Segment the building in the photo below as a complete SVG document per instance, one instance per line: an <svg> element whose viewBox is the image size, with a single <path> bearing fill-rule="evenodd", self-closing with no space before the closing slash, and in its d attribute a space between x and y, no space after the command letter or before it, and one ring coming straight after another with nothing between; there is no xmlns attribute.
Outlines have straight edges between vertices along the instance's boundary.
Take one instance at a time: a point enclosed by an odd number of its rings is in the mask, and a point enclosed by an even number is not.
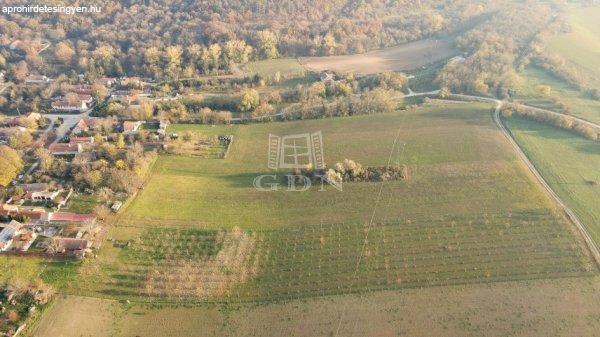
<svg viewBox="0 0 600 337"><path fill-rule="evenodd" d="M97 80L98 82L99 83L108 88L109 87L111 87L116 84L116 79L111 77L103 77Z"/></svg>
<svg viewBox="0 0 600 337"><path fill-rule="evenodd" d="M93 97L89 94L79 94L78 92L78 99L82 102L86 103L87 104L91 104L93 100Z"/></svg>
<svg viewBox="0 0 600 337"><path fill-rule="evenodd" d="M123 90L116 90L110 95L111 100L116 101L118 101L125 104L131 104L134 102L138 101L139 97L139 93L137 91Z"/></svg>
<svg viewBox="0 0 600 337"><path fill-rule="evenodd" d="M14 238L22 228L23 226L22 224L14 220L12 220L9 224L4 227L0 232L0 251L7 251L10 247L13 242Z"/></svg>
<svg viewBox="0 0 600 337"><path fill-rule="evenodd" d="M60 195L60 191L40 191L38 192L34 192L28 193L27 197L34 201L41 202L52 201L57 197Z"/></svg>
<svg viewBox="0 0 600 337"><path fill-rule="evenodd" d="M46 183L32 183L30 184L23 184L19 186L24 189L24 191L28 193L37 192L47 191L49 189L49 185Z"/></svg>
<svg viewBox="0 0 600 337"><path fill-rule="evenodd" d="M144 84L143 80L139 77L123 77L122 79L121 77L120 84L123 86L127 86L140 87Z"/></svg>
<svg viewBox="0 0 600 337"><path fill-rule="evenodd" d="M94 142L94 138L92 137L70 137L69 142L71 144L79 144L86 145L93 144Z"/></svg>
<svg viewBox="0 0 600 337"><path fill-rule="evenodd" d="M115 201L112 206L111 209L112 211L116 213L122 206L122 202L120 201Z"/></svg>
<svg viewBox="0 0 600 337"><path fill-rule="evenodd" d="M25 83L30 84L42 84L49 83L53 80L43 75L31 75L26 78Z"/></svg>
<svg viewBox="0 0 600 337"><path fill-rule="evenodd" d="M88 248L89 243L88 240L83 239L71 238L55 238L52 249L48 252L55 253L64 254L83 258Z"/></svg>
<svg viewBox="0 0 600 337"><path fill-rule="evenodd" d="M78 143L54 143L49 146L49 151L54 155L74 155L78 153L82 152L83 149L82 144Z"/></svg>
<svg viewBox="0 0 600 337"><path fill-rule="evenodd" d="M88 108L88 103L86 103L86 101L79 99L73 102L70 102L64 99L58 99L52 103L52 107L54 110L61 111L77 111L81 112L87 110Z"/></svg>
<svg viewBox="0 0 600 337"><path fill-rule="evenodd" d="M5 218L12 217L20 216L25 217L31 222L44 222L48 221L50 214L44 208L36 207L21 207L16 205L4 204L0 204L0 215Z"/></svg>
<svg viewBox="0 0 600 337"><path fill-rule="evenodd" d="M97 217L93 214L82 214L66 212L54 212L49 214L48 222L56 224L93 224Z"/></svg>
<svg viewBox="0 0 600 337"><path fill-rule="evenodd" d="M79 95L87 95L91 96L92 94L92 88L90 85L84 84L79 84L72 89L72 93L73 92Z"/></svg>
<svg viewBox="0 0 600 337"><path fill-rule="evenodd" d="M78 122L72 131L73 134L80 134L84 132L88 132L94 129L95 126L97 122L97 119L93 118L83 118Z"/></svg>
<svg viewBox="0 0 600 337"><path fill-rule="evenodd" d="M126 134L133 134L137 132L143 123L142 121L124 121L123 124L123 133Z"/></svg>

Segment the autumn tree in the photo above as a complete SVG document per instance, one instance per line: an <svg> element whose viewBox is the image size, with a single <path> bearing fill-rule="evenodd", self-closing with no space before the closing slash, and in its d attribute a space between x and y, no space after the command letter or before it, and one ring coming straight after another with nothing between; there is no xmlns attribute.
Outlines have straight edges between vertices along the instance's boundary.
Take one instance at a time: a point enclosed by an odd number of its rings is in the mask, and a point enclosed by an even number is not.
<svg viewBox="0 0 600 337"><path fill-rule="evenodd" d="M64 42L59 42L56 46L54 50L54 54L58 60L64 63L70 63L72 59L75 54L75 52L68 43Z"/></svg>
<svg viewBox="0 0 600 337"><path fill-rule="evenodd" d="M277 49L277 45L278 41L277 36L273 32L266 30L262 30L257 33L256 37L258 45L258 48L262 57L269 59L277 58L279 54Z"/></svg>
<svg viewBox="0 0 600 337"><path fill-rule="evenodd" d="M238 107L240 111L244 112L248 111L252 111L254 109L259 105L260 101L260 97L258 91L254 90L255 89L251 89L244 92L241 97L240 102Z"/></svg>
<svg viewBox="0 0 600 337"><path fill-rule="evenodd" d="M4 145L0 145L0 186L7 187L23 168L23 162L21 156L13 149L9 147Z"/></svg>

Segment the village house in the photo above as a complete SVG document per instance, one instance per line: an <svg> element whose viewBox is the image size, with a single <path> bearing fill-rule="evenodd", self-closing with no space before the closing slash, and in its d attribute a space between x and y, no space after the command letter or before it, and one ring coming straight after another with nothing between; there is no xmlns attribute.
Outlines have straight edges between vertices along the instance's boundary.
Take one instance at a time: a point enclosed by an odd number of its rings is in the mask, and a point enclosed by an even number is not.
<svg viewBox="0 0 600 337"><path fill-rule="evenodd" d="M48 218L48 222L52 224L93 224L96 220L96 216L93 214L82 214L66 212L50 212Z"/></svg>
<svg viewBox="0 0 600 337"><path fill-rule="evenodd" d="M73 102L70 102L65 99L58 99L58 100L53 101L51 106L54 110L61 111L77 111L81 112L87 110L88 108L88 104L85 100L79 99Z"/></svg>
<svg viewBox="0 0 600 337"><path fill-rule="evenodd" d="M13 220L0 231L0 251L17 251L26 252L34 242L37 236L32 226L26 226L17 221Z"/></svg>
<svg viewBox="0 0 600 337"><path fill-rule="evenodd" d="M30 84L43 84L52 82L52 79L48 78L47 76L41 75L30 75L26 78L25 83Z"/></svg>
<svg viewBox="0 0 600 337"><path fill-rule="evenodd" d="M122 126L123 130L123 133L127 135L130 134L136 134L143 123L142 121L124 121Z"/></svg>
<svg viewBox="0 0 600 337"><path fill-rule="evenodd" d="M139 97L139 93L137 91L127 90L116 90L111 94L110 99L114 101L118 101L125 104L131 104L134 102L138 101Z"/></svg>
<svg viewBox="0 0 600 337"><path fill-rule="evenodd" d="M19 216L27 218L31 222L35 223L39 223L48 222L50 214L44 208L38 207L21 207L17 205L5 204L0 204L0 216L6 219L15 217Z"/></svg>
<svg viewBox="0 0 600 337"><path fill-rule="evenodd" d="M87 104L91 104L93 101L93 97L89 94L79 94L78 92L78 98L81 102L85 102Z"/></svg>
<svg viewBox="0 0 600 337"><path fill-rule="evenodd" d="M82 258L84 257L88 248L89 244L88 240L75 238L55 238L52 246L48 253L55 253L68 255L77 257Z"/></svg>
<svg viewBox="0 0 600 337"><path fill-rule="evenodd" d="M79 121L73 129L72 132L74 134L80 134L84 132L88 132L92 130L95 126L97 121L97 119L93 118L84 118L80 120Z"/></svg>
<svg viewBox="0 0 600 337"><path fill-rule="evenodd" d="M7 251L10 247L12 243L14 238L22 227L22 224L14 220L13 220L0 230L0 251Z"/></svg>
<svg viewBox="0 0 600 337"><path fill-rule="evenodd" d="M49 190L49 185L46 183L32 183L28 184L26 184L18 185L27 193L40 192Z"/></svg>
<svg viewBox="0 0 600 337"><path fill-rule="evenodd" d="M33 201L40 202L52 201L57 197L60 195L61 191L42 191L38 192L34 192L28 193L26 195L26 199L29 199Z"/></svg>
<svg viewBox="0 0 600 337"><path fill-rule="evenodd" d="M60 156L61 155L74 155L82 152L83 148L82 144L78 143L54 143L49 146L49 151L54 155Z"/></svg>
<svg viewBox="0 0 600 337"><path fill-rule="evenodd" d="M92 137L78 137L74 136L76 137L70 137L69 139L69 143L72 144L76 144L89 145L94 143L94 138Z"/></svg>
<svg viewBox="0 0 600 337"><path fill-rule="evenodd" d="M141 87L145 84L143 80L139 77L124 77L120 79L120 85L122 86L137 87Z"/></svg>
<svg viewBox="0 0 600 337"><path fill-rule="evenodd" d="M164 137L166 134L166 130L169 124L168 120L160 120L159 123L159 127L157 131L158 135L162 137Z"/></svg>
<svg viewBox="0 0 600 337"><path fill-rule="evenodd" d="M84 84L80 84L76 86L71 90L71 91L79 95L92 95L92 89L90 85Z"/></svg>
<svg viewBox="0 0 600 337"><path fill-rule="evenodd" d="M108 77L103 77L99 79L98 78L97 82L108 88L109 88L116 84L116 78Z"/></svg>

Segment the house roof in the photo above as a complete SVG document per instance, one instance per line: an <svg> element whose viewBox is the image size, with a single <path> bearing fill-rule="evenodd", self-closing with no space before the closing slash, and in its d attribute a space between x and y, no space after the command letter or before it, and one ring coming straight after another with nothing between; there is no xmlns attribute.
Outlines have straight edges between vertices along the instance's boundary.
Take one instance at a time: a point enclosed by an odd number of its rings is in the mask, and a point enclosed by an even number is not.
<svg viewBox="0 0 600 337"><path fill-rule="evenodd" d="M80 129L92 128L94 127L97 121L97 119L91 118L84 118L78 121L80 122L77 123L77 127L82 128Z"/></svg>
<svg viewBox="0 0 600 337"><path fill-rule="evenodd" d="M55 153L67 153L74 152L72 153L80 152L81 148L81 145L77 143L54 143L49 146L49 148L50 152Z"/></svg>
<svg viewBox="0 0 600 337"><path fill-rule="evenodd" d="M78 108L83 107L84 100L80 99L76 102L70 102L64 99L60 99L53 102L52 105L53 108L65 108L76 107Z"/></svg>
<svg viewBox="0 0 600 337"><path fill-rule="evenodd" d="M47 183L33 183L29 184L23 184L19 186L22 187L24 191L29 192L37 192L46 191L49 187Z"/></svg>
<svg viewBox="0 0 600 337"><path fill-rule="evenodd" d="M84 239L70 238L58 238L56 239L58 250L61 251L74 251L85 250L88 246L88 241Z"/></svg>
<svg viewBox="0 0 600 337"><path fill-rule="evenodd" d="M70 137L69 141L71 145L72 144L90 144L94 143L94 138L92 137Z"/></svg>
<svg viewBox="0 0 600 337"><path fill-rule="evenodd" d="M66 212L56 212L51 214L49 221L54 222L60 222L81 223L90 222L96 219L95 215L91 214L81 214Z"/></svg>
<svg viewBox="0 0 600 337"><path fill-rule="evenodd" d="M123 124L123 131L126 132L131 131L135 131L141 126L142 122L140 121L124 121Z"/></svg>

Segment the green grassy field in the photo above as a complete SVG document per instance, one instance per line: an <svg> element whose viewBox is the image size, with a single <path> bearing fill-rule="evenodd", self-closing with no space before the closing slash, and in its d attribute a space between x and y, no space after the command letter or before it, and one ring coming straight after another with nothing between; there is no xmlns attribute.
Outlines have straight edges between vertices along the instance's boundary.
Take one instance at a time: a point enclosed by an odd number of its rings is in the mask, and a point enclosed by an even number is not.
<svg viewBox="0 0 600 337"><path fill-rule="evenodd" d="M596 241L600 244L600 145L594 142L553 127L518 118L513 118L508 121L509 127L515 135L518 142L546 180L557 194L578 214L583 222L590 230Z"/></svg>
<svg viewBox="0 0 600 337"><path fill-rule="evenodd" d="M541 85L546 85L551 87L551 94L559 96L564 103L571 108L571 113L575 116L594 122L600 123L600 101L590 99L586 93L581 91L557 78L548 72L535 66L528 66L521 74L525 80L518 90L518 94L514 99L525 104L537 107L561 112L560 108L549 99L540 94L538 87Z"/></svg>
<svg viewBox="0 0 600 337"><path fill-rule="evenodd" d="M236 135L227 159L205 159L162 155L158 160L145 188L122 214L110 236L119 241L102 246L97 259L85 261L78 281L63 291L70 293L142 301L196 302L213 301L239 302L260 300L275 301L335 294L456 284L592 275L596 272L572 227L556 209L525 169L492 121L489 104L454 104L379 115L237 126L173 126L173 130ZM269 134L284 135L320 131L323 135L326 162L331 164L349 157L366 165L404 164L409 166L410 179L377 183L345 183L341 192L330 187L314 188L304 192L276 191L257 191L251 183L255 175L267 173L267 140Z"/></svg>
<svg viewBox="0 0 600 337"><path fill-rule="evenodd" d="M600 25L597 24L600 20L600 6L597 5L584 7L572 5L567 11L568 21L571 27L571 32L553 37L548 43L547 47L549 51L557 53L579 67L591 85L596 87L600 87Z"/></svg>
<svg viewBox="0 0 600 337"><path fill-rule="evenodd" d="M370 219L375 198L381 187L379 183L346 184L343 193L328 187L324 192L314 188L304 193L291 193L287 191L264 192L254 189L252 183L256 175L273 173L267 168L268 134L282 135L307 132L322 131L325 150L325 161L330 165L348 158L367 165L405 164L411 168L412 174L410 181L396 181L386 184L384 193L387 200L397 199L399 203L379 208L378 219L395 219L423 215L461 215L510 210L519 211L544 202L536 186L527 175L517 173L522 169L509 149L502 141L492 122L486 105L459 105L446 107L432 107L417 111L339 119L331 119L239 126L233 133L235 137L228 158L223 160L200 160L193 158L173 156L163 156L158 159L149 183L123 215L122 224L132 226L178 225L183 227L198 226L217 229L238 226L249 229L271 229L321 223L366 222ZM209 129L211 133L232 133L229 126L220 126ZM478 211L469 207L475 199L481 205ZM192 126L191 130L205 130L205 127ZM287 171L276 172L282 177Z"/></svg>

